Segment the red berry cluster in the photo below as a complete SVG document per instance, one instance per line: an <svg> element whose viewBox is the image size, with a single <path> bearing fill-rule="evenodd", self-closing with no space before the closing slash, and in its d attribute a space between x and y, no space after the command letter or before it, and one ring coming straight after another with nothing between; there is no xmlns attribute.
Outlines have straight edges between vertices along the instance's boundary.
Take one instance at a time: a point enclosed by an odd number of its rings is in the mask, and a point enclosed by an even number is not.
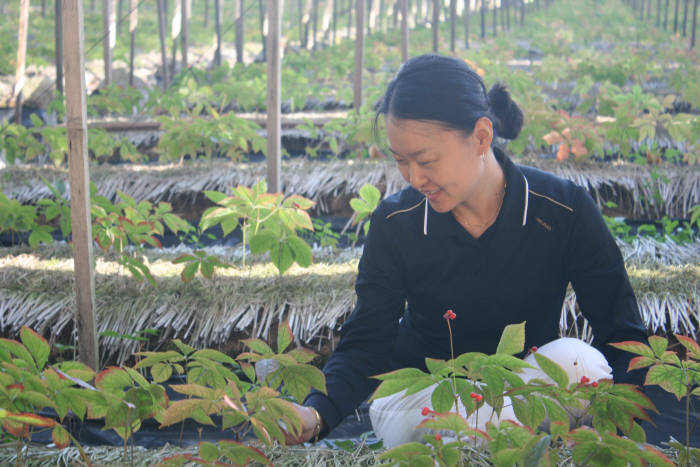
<svg viewBox="0 0 700 467"><path fill-rule="evenodd" d="M469 396L477 402L481 402L483 400L483 396L474 392L472 392Z"/></svg>
<svg viewBox="0 0 700 467"><path fill-rule="evenodd" d="M447 320L453 320L456 318L456 314L450 309L451 310L448 310L444 313L443 318Z"/></svg>
<svg viewBox="0 0 700 467"><path fill-rule="evenodd" d="M582 376L580 383L584 385L588 384L590 381L590 379L586 376ZM598 382L595 381L591 383L591 385L593 388L597 388L598 386Z"/></svg>
<svg viewBox="0 0 700 467"><path fill-rule="evenodd" d="M422 412L421 410L421 415L424 416L425 416L429 415L432 411L427 407L423 407Z"/></svg>

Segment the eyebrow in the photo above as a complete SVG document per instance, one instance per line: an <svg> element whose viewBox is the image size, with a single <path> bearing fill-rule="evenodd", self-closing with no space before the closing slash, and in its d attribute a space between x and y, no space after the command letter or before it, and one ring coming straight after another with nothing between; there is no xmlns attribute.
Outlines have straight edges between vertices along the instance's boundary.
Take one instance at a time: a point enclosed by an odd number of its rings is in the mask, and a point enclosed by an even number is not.
<svg viewBox="0 0 700 467"><path fill-rule="evenodd" d="M427 149L422 149L406 154L405 156L410 158L414 158L419 156L427 152ZM389 151L393 154L401 157L402 155L397 152L390 147L389 146Z"/></svg>

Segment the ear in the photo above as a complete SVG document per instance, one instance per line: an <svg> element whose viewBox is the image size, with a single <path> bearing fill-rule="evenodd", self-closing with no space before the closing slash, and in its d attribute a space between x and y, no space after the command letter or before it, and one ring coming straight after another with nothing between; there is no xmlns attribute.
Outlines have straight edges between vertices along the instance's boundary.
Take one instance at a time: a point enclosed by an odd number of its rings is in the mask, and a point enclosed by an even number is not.
<svg viewBox="0 0 700 467"><path fill-rule="evenodd" d="M472 135L475 139L478 150L478 154L482 154L486 152L490 149L493 138L493 126L491 120L485 117L480 117L476 123Z"/></svg>

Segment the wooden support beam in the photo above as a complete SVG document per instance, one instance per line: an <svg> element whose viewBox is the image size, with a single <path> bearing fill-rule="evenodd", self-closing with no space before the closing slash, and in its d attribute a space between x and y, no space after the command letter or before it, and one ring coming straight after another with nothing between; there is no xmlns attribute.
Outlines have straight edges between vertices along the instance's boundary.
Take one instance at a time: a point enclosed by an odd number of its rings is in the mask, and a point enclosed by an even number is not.
<svg viewBox="0 0 700 467"><path fill-rule="evenodd" d="M409 50L408 52L409 41L408 18L408 0L399 0L400 4L401 18L401 45L402 63L404 63L408 60Z"/></svg>
<svg viewBox="0 0 700 467"><path fill-rule="evenodd" d="M15 79L13 90L13 96L15 100L15 113L14 120L16 124L21 124L22 118L22 108L23 92L25 81L26 56L28 29L28 21L30 2L29 0L20 0L19 11L18 49L17 52L17 63Z"/></svg>
<svg viewBox="0 0 700 467"><path fill-rule="evenodd" d="M281 179L280 175L281 159L281 51L280 43L282 10L283 6L281 0L267 0L268 31L267 36L267 130L267 184L269 192L274 193L281 191Z"/></svg>
<svg viewBox="0 0 700 467"><path fill-rule="evenodd" d="M353 92L353 106L357 114L362 104L362 77L364 65L364 26L365 4L365 0L356 0L356 8L355 12L356 20L355 58L354 69Z"/></svg>
<svg viewBox="0 0 700 467"><path fill-rule="evenodd" d="M112 71L113 51L116 41L115 13L114 8L114 0L103 0L102 6L103 18L103 50L104 72L104 85L107 86L112 83Z"/></svg>
<svg viewBox="0 0 700 467"><path fill-rule="evenodd" d="M62 0L54 0L55 4L55 56L56 78L56 89L60 94L64 94L63 79L63 47Z"/></svg>
<svg viewBox="0 0 700 467"><path fill-rule="evenodd" d="M159 31L161 54L163 81L163 89L166 90L169 86L169 79L170 75L167 55L166 36L166 21L165 0L157 0Z"/></svg>
<svg viewBox="0 0 700 467"><path fill-rule="evenodd" d="M94 369L98 370L99 358L96 328L93 257L93 243L91 227L90 202L90 183L87 146L87 135L85 89L83 12L81 0L63 0L63 14L64 48L66 80L66 108L70 189L71 201L72 242L74 255L76 312L75 320L78 337L78 353L80 361Z"/></svg>
<svg viewBox="0 0 700 467"><path fill-rule="evenodd" d="M134 68L135 52L136 30L138 23L138 0L130 0L129 6L130 10L129 15L130 47L129 66L129 84L132 88L134 85Z"/></svg>

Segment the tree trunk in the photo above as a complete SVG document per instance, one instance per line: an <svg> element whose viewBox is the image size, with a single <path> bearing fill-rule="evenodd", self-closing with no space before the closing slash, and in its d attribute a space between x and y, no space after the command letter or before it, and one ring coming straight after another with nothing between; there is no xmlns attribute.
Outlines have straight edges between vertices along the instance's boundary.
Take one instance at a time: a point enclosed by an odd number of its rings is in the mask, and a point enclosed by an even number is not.
<svg viewBox="0 0 700 467"><path fill-rule="evenodd" d="M22 122L22 112L23 90L25 82L26 55L28 31L28 23L30 4L30 0L20 0L19 9L18 43L17 56L17 65L13 93L15 100L15 114L14 121L20 126Z"/></svg>
<svg viewBox="0 0 700 467"><path fill-rule="evenodd" d="M132 88L134 85L134 68L135 50L136 32L136 28L138 24L138 17L137 0L130 0L129 26L130 36L130 45L129 68L129 84Z"/></svg>
<svg viewBox="0 0 700 467"><path fill-rule="evenodd" d="M661 26L661 0L657 0L657 7L656 26L657 28Z"/></svg>
<svg viewBox="0 0 700 467"><path fill-rule="evenodd" d="M318 32L318 22L319 12L318 14L319 6L319 0L313 0L312 15L312 50L315 50L317 48Z"/></svg>
<svg viewBox="0 0 700 467"><path fill-rule="evenodd" d="M337 30L338 8L338 0L332 0L332 40L331 38L332 45L336 45L337 41Z"/></svg>
<svg viewBox="0 0 700 467"><path fill-rule="evenodd" d="M521 10L520 21L520 25L521 27L524 26L525 16L525 0L520 0Z"/></svg>
<svg viewBox="0 0 700 467"><path fill-rule="evenodd" d="M464 0L465 4L465 22L464 20L465 26L465 48L469 49L470 43L469 39L470 25L470 12L471 0Z"/></svg>
<svg viewBox="0 0 700 467"><path fill-rule="evenodd" d="M62 0L55 0L55 55L56 77L56 88L58 93L62 94L64 93L63 78L63 45Z"/></svg>
<svg viewBox="0 0 700 467"><path fill-rule="evenodd" d="M121 35L122 29L123 5L123 0L117 0L116 26L116 32L117 36Z"/></svg>
<svg viewBox="0 0 700 467"><path fill-rule="evenodd" d="M348 18L347 37L349 40L352 36L353 11L354 11L353 7L352 6L352 0L348 0L347 4Z"/></svg>
<svg viewBox="0 0 700 467"><path fill-rule="evenodd" d="M174 9L174 13L171 25L172 54L172 63L171 67L174 76L176 73L176 65L178 45L178 38L180 37L182 26L182 4L180 0L174 0L175 4Z"/></svg>
<svg viewBox="0 0 700 467"><path fill-rule="evenodd" d="M244 32L244 0L234 0L235 10L235 37L236 59L237 63L243 63L244 57L243 58Z"/></svg>
<svg viewBox="0 0 700 467"><path fill-rule="evenodd" d="M664 30L667 30L668 13L669 5L669 0L665 0L664 18L663 25Z"/></svg>
<svg viewBox="0 0 700 467"><path fill-rule="evenodd" d="M182 0L182 4L181 9L182 13L181 40L182 62L182 69L184 70L189 67L188 55L189 29L189 25L191 13L191 0Z"/></svg>
<svg viewBox="0 0 700 467"><path fill-rule="evenodd" d="M204 0L204 12L203 25L205 29L208 28L209 16L209 0Z"/></svg>
<svg viewBox="0 0 700 467"><path fill-rule="evenodd" d="M492 2L492 32L494 37L496 37L497 33L497 18L498 20L497 14L497 10L495 2L496 1Z"/></svg>
<svg viewBox="0 0 700 467"><path fill-rule="evenodd" d="M688 0L683 0L684 5L683 12L682 33L682 37L686 37L687 24L688 10Z"/></svg>
<svg viewBox="0 0 700 467"><path fill-rule="evenodd" d="M365 4L365 0L356 0L356 8L355 12L356 20L355 58L354 71L353 94L353 104L355 112L359 115L359 110L362 105L362 77L364 65L364 26Z"/></svg>
<svg viewBox="0 0 700 467"><path fill-rule="evenodd" d="M214 61L217 66L222 66L222 30L221 32L222 21L221 0L214 0L215 18L216 40L217 45L215 53Z"/></svg>
<svg viewBox="0 0 700 467"><path fill-rule="evenodd" d="M113 0L103 0L103 50L104 72L104 83L106 87L112 83L112 55L116 37L114 6Z"/></svg>
<svg viewBox="0 0 700 467"><path fill-rule="evenodd" d="M42 0L41 9L41 13L42 17L45 17L46 15L46 0Z"/></svg>
<svg viewBox="0 0 700 467"><path fill-rule="evenodd" d="M405 63L408 59L408 45L409 40L408 19L408 0L399 0L399 6L401 13L401 43L402 63Z"/></svg>
<svg viewBox="0 0 700 467"><path fill-rule="evenodd" d="M692 17L692 22L691 37L689 47L691 49L695 48L694 47L696 38L697 16L698 0L694 0L693 12Z"/></svg>
<svg viewBox="0 0 700 467"><path fill-rule="evenodd" d="M159 34L162 66L163 82L163 89L166 90L169 86L170 82L169 78L170 76L167 56L166 33L166 27L167 15L165 9L165 0L157 0L158 16Z"/></svg>
<svg viewBox="0 0 700 467"><path fill-rule="evenodd" d="M439 47L439 22L440 4L440 0L433 0L433 12L431 26L432 29L433 53L438 53Z"/></svg>

